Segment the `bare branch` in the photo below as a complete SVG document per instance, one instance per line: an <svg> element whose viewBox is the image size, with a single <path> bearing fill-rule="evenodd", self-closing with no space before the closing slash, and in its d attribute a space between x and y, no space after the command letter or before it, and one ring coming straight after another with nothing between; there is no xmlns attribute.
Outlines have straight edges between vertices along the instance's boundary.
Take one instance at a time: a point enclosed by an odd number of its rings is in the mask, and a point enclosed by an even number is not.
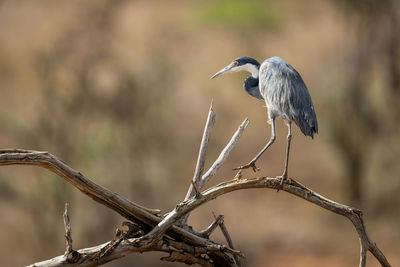
<svg viewBox="0 0 400 267"><path fill-rule="evenodd" d="M145 237L135 238L134 242L122 240L111 253L103 257L96 265L120 257L135 251L140 252L152 250L166 251L166 249L157 245L162 241L161 237L171 227L172 233L186 241L190 241L194 246L197 242L197 247L205 247L207 252L228 252L234 254L241 255L241 253L229 248L219 245L173 225L180 218L197 207L219 196L233 191L254 188L263 188L280 189L297 196L328 210L346 217L353 223L359 236L361 248L361 254L360 267L365 266L365 250L370 251L384 267L390 266L384 255L369 237L365 228L361 211L348 206L337 203L314 192L290 178L281 188L280 179L264 177L249 179L235 179L219 184L204 191L199 198L192 198L180 204L163 219L141 208L136 204L124 199L118 195L92 182L49 153L21 150L0 150L0 165L22 164L29 165L36 165L47 168L64 178L83 192L99 202L115 210L123 216L142 223L146 221L149 225L159 222ZM77 251L82 256L79 261L86 262L85 253L93 252L103 248L104 244L94 248ZM64 256L60 256L59 260L64 262Z"/></svg>
<svg viewBox="0 0 400 267"><path fill-rule="evenodd" d="M66 234L65 233L66 243L66 250L64 254L64 256L67 262L71 263L75 263L79 260L80 256L80 254L73 250L72 245L71 229L69 216L68 213L68 203L65 203L65 210L63 214L64 225Z"/></svg>
<svg viewBox="0 0 400 267"><path fill-rule="evenodd" d="M368 250L375 256L382 266L386 267L390 266L386 258L373 241L368 237L364 224L361 211L351 207L330 200L318 194L297 182L293 179L289 179L285 184L281 185L281 180L277 178L260 177L251 179L234 179L230 181L219 184L204 191L199 198L192 198L180 204L172 211L156 226L146 235L138 240L142 245L147 246L160 239L163 234L170 227L183 216L199 206L220 196L227 193L238 190L257 188L266 188L283 190L330 211L348 218L353 224L359 236L361 247L365 245ZM360 267L363 267L363 258L360 261Z"/></svg>
<svg viewBox="0 0 400 267"><path fill-rule="evenodd" d="M224 221L222 221L219 225L222 232L224 236L227 241L230 248L234 249L233 241L232 240L226 227L224 223Z"/></svg>
<svg viewBox="0 0 400 267"><path fill-rule="evenodd" d="M198 258L194 257L190 257L186 256L189 254L185 254L177 252L171 252L169 256L165 257L163 257L160 259L164 261L175 262L182 262L188 265L197 264L195 263L199 264L204 267L210 267L214 266L209 260L205 259Z"/></svg>
<svg viewBox="0 0 400 267"><path fill-rule="evenodd" d="M200 191L203 187L207 181L211 179L222 165L228 156L230 152L238 142L243 132L247 126L250 121L246 118L241 124L238 129L233 135L231 139L222 151L217 159L206 173L200 178L201 173L204 167L204 160L202 160L201 167L202 167L201 172L198 172L197 169L202 154L203 152L205 157L205 152L208 142L208 137L211 132L211 128L214 123L214 119L215 115L212 109L212 104L211 104L207 122L205 128L198 161L196 168L195 176L187 194L185 198L185 201L194 196L194 191L196 191L196 197L200 196ZM183 225L186 224L189 216L189 212L180 220L179 224ZM209 120L212 117L212 124L210 127ZM206 137L207 142L202 143ZM201 151L204 149L204 152ZM196 181L194 185L194 181Z"/></svg>
<svg viewBox="0 0 400 267"><path fill-rule="evenodd" d="M192 184L191 184L186 196L185 199L186 200L195 195L195 193L198 194L200 190L199 186L198 186L200 182L201 176L204 170L204 168L206 153L208 145L210 138L211 132L215 122L215 113L213 110L212 101L211 103L208 115L201 142L196 167L192 181ZM183 223L187 221L185 220L184 219Z"/></svg>
<svg viewBox="0 0 400 267"><path fill-rule="evenodd" d="M231 249L235 249L233 243L233 242L225 225L224 220L221 220L219 224L219 226L228 244ZM234 255L234 257L236 264L240 267L241 265L239 258L237 255Z"/></svg>
<svg viewBox="0 0 400 267"><path fill-rule="evenodd" d="M176 206L166 217L158 216L159 211L143 207L93 182L54 156L46 152L12 149L7 150L0 150L0 165L33 165L45 168L57 174L96 201L112 209L134 223L127 225L130 229L126 232L118 230L113 240L95 247L73 251L70 225L67 205L64 214L64 221L66 232L66 254L47 261L34 264L33 266L96 266L121 257L133 252L160 251L170 253L170 257L164 257L165 260L200 264L204 266L235 266L240 263L237 257L244 257L242 253L234 249L231 239L223 222L223 217L216 220L206 231L211 233L218 221L222 231L230 247L213 242L200 233L177 226L179 220L201 205L222 195L238 190L258 188L280 189L337 214L344 216L352 222L358 234L360 242L360 267L366 267L366 254L369 250L384 267L390 266L385 256L367 234L361 211L345 205L337 203L318 194L292 179L288 179L282 186L281 179L277 178L262 177L249 179L234 179L209 188L197 196L189 198ZM230 141L220 154L218 158L206 173L200 178L204 165L204 160L209 134L207 130L211 122L207 124L203 138L193 182L201 188L219 169L242 134L249 122L245 119ZM77 256L73 256L74 251Z"/></svg>
<svg viewBox="0 0 400 267"><path fill-rule="evenodd" d="M200 232L200 233L203 237L208 238L211 234L220 224L223 220L224 219L224 215L220 215L217 217L214 216L215 218L214 222L207 227L207 228Z"/></svg>
<svg viewBox="0 0 400 267"><path fill-rule="evenodd" d="M71 229L69 216L68 215L68 203L65 203L65 210L63 214L64 225L66 234L65 236L66 240L66 250L65 254L67 255L69 253L73 250L72 247Z"/></svg>
<svg viewBox="0 0 400 267"><path fill-rule="evenodd" d="M207 181L213 176L222 165L235 145L236 145L245 129L248 125L250 121L246 118L239 127L238 129L232 137L231 139L222 151L217 159L210 168L202 177L198 187L202 188Z"/></svg>
<svg viewBox="0 0 400 267"><path fill-rule="evenodd" d="M0 165L30 165L43 167L63 178L82 192L94 200L110 208L129 220L135 222L143 228L148 230L162 221L162 217L154 214L159 210L149 209L141 206L93 182L77 171L73 169L58 158L47 152L34 151L19 149L5 149L0 151ZM201 247L213 246L217 244L194 233L174 225L167 233L177 239L192 245ZM209 255L212 257L224 257L223 252L215 250Z"/></svg>
<svg viewBox="0 0 400 267"><path fill-rule="evenodd" d="M113 240L97 246L78 250L80 257L78 261L74 263L68 262L63 255L44 261L35 263L29 266L32 267L67 266L97 266L125 256L128 254L136 252L140 253L152 251L158 251L172 254L175 253L179 253L180 257L172 257L176 261L187 263L197 263L203 266L214 266L210 263L216 260L204 255L209 255L213 253L226 253L238 254L239 252L218 244L206 246L193 246L166 238L164 238L147 247L137 246L137 238L125 238L125 234L118 229L116 235ZM162 260L171 260L172 258L167 257ZM232 261L232 266L236 266L235 265Z"/></svg>

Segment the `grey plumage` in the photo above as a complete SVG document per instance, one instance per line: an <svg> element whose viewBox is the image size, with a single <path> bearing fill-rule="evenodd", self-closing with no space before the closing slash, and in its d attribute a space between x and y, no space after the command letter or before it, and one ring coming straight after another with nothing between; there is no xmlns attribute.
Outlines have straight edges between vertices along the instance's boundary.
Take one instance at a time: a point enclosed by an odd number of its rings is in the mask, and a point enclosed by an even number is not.
<svg viewBox="0 0 400 267"><path fill-rule="evenodd" d="M267 59L260 65L255 59L248 57L239 57L230 64L211 77L214 78L226 73L237 71L247 71L252 74L245 79L243 86L247 93L254 97L265 101L268 111L269 122L271 125L271 138L261 151L246 165L236 168L241 169L252 167L254 171L258 169L255 164L257 160L263 153L275 140L275 118L282 117L285 121L288 127L287 146L285 169L282 178L282 184L287 176L288 162L291 138L291 120L296 123L304 135L314 138L314 133L318 133L318 125L315 112L309 92L300 74L290 65L282 59L278 57L274 57Z"/></svg>
<svg viewBox="0 0 400 267"><path fill-rule="evenodd" d="M260 68L259 74L260 78L259 90L265 101L267 106L269 119L271 120L279 116L286 120L292 120L298 125L304 135L313 137L314 133L318 133L318 127L317 120L311 98L306 86L303 80L297 71L290 65L282 59L278 57L273 57L264 61Z"/></svg>

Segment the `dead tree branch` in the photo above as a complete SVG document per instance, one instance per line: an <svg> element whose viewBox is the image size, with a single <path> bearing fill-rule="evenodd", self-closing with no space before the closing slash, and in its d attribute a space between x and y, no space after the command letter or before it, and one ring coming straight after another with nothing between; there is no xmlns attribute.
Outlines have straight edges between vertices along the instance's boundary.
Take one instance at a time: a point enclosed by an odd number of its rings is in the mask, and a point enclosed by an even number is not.
<svg viewBox="0 0 400 267"><path fill-rule="evenodd" d="M362 254L360 261L360 267L365 266L365 251L370 251L384 267L391 266L384 255L370 238L367 233L362 217L362 212L354 208L330 200L316 193L310 189L291 179L281 187L279 178L259 177L261 178L243 179L234 179L227 182L221 183L206 190L197 198L192 198L177 205L176 208L147 234L143 237L137 239L124 241L109 255L114 259L132 252L141 252L153 250L166 251L161 240L154 243L152 248L147 245L152 242L145 241L143 248L137 245L146 240L160 240L160 236L181 217L199 206L224 194L238 190L260 188L280 189L317 205L332 212L344 216L350 220L356 229L359 236ZM65 164L54 160L55 157L45 152L35 152L23 150L2 150L0 153L0 165L25 164L51 166L58 171L55 173L63 173L58 169L64 169ZM209 249L225 250L223 247L219 247L214 243L204 246L206 244L205 239L190 232L190 237L195 236L197 238L190 238L191 242L200 239L203 246ZM108 244L108 243L95 247L77 251L80 254L93 254ZM116 203L120 204L119 198L114 196L107 205L112 207L119 206ZM174 229L180 229L179 234L185 233L183 229L176 227ZM147 222L151 218L150 213L145 218ZM138 221L139 216L136 215L133 219ZM140 214L145 212L140 208ZM49 165L50 162L56 165ZM161 218L157 216L157 221ZM133 207L137 207L136 203Z"/></svg>
<svg viewBox="0 0 400 267"><path fill-rule="evenodd" d="M73 250L72 245L71 229L69 216L68 213L68 203L66 203L65 206L65 210L63 215L65 231L66 232L65 236L66 240L66 250L64 254L64 257L68 263L75 263L79 260L80 254Z"/></svg>
<svg viewBox="0 0 400 267"><path fill-rule="evenodd" d="M123 257L128 254L136 252L161 251L170 254L162 260L183 262L189 264L197 263L203 266L240 266L239 257L243 257L242 253L234 249L232 240L223 222L223 216L219 216L206 230L199 233L186 226L182 226L182 219L187 217L190 212L207 202L213 200L222 195L238 190L262 188L277 189L287 192L330 211L345 217L352 222L358 234L360 242L360 267L366 267L366 252L370 251L380 263L384 267L390 266L384 255L368 235L363 220L361 211L345 205L337 203L320 195L291 178L282 185L279 178L264 177L245 179L233 179L209 188L198 194L194 194L194 189L188 191L188 196L164 217L159 215L160 211L146 208L127 199L93 182L82 174L48 152L44 152L16 149L0 150L0 165L30 165L43 167L63 178L91 198L115 211L130 221L123 224L128 227L127 231L117 230L115 237L110 241L94 247L81 249L76 251L72 250L72 239L67 204L64 213L64 221L66 232L66 250L65 254L46 261L36 263L30 266L96 266ZM248 119L244 121L207 172L201 176L204 167L205 153L215 116L211 106L203 136L193 182L200 190L214 175L221 166L239 139L248 124ZM219 244L209 239L210 235L218 224L227 240L228 245Z"/></svg>
<svg viewBox="0 0 400 267"><path fill-rule="evenodd" d="M129 220L135 222L147 231L162 221L162 217L156 214L159 210L149 209L141 206L93 182L89 179L79 172L73 169L58 158L47 152L34 151L18 149L5 149L0 151L0 165L31 165L45 168L55 173L73 185L83 193L98 202L110 208ZM197 251L202 251L197 248L203 247L211 249L210 256L215 261L228 258L223 251L219 249L220 245L195 233L194 233L175 225L169 230L168 235L177 240L179 240L188 246L192 246ZM113 254L121 252L121 257L127 255L122 253L140 252L148 251L153 249L132 248L128 249L128 245L125 246L121 245L121 249L115 250ZM92 255L96 249L100 249L109 243L97 246L89 250L78 250L79 255L88 252L88 256L80 258L81 260L92 259L89 255ZM63 266L64 262L64 258L57 257L59 265L48 265L51 266ZM160 250L160 249L154 246L155 250ZM103 260L110 258L108 257Z"/></svg>
<svg viewBox="0 0 400 267"><path fill-rule="evenodd" d="M242 123L234 134L231 139L221 152L217 159L212 165L207 172L203 175L201 180L199 183L199 187L202 188L215 174L225 161L229 155L229 154L234 147L238 142L241 136L248 125L250 121L246 118Z"/></svg>
<svg viewBox="0 0 400 267"><path fill-rule="evenodd" d="M207 228L200 232L200 233L203 237L208 238L211 234L220 224L223 220L224 219L224 215L219 215L219 216L215 218L215 219Z"/></svg>
<svg viewBox="0 0 400 267"><path fill-rule="evenodd" d="M197 162L193 179L186 196L185 199L186 200L192 197L196 194L199 194L200 189L199 184L200 184L201 176L204 170L204 168L206 153L211 134L212 128L215 122L215 113L212 108L212 103L211 103L206 123L204 130L203 136L201 141L199 153ZM183 223L186 223L186 218Z"/></svg>
<svg viewBox="0 0 400 267"><path fill-rule="evenodd" d="M228 244L231 249L234 249L233 241L232 240L226 226L225 225L224 220L220 220L222 221L219 224L219 226ZM240 258L236 255L234 255L234 257L236 264L240 267L241 265L239 259Z"/></svg>
<svg viewBox="0 0 400 267"><path fill-rule="evenodd" d="M65 229L66 235L65 234L66 242L66 251L65 253L66 255L73 251L72 247L72 243L71 230L70 221L68 213L68 203L66 203L65 206L65 210L63 216Z"/></svg>
<svg viewBox="0 0 400 267"><path fill-rule="evenodd" d="M199 155L194 178L185 199L186 200L194 196L194 191L196 191L196 198L200 193L200 191L209 180L215 175L218 170L223 164L229 155L231 151L238 142L241 136L248 125L250 121L246 118L242 123L237 130L233 135L231 139L221 152L216 160L205 174L202 177L201 174L204 169L205 154L206 148L202 145L207 145L210 137L212 128L214 124L215 118L215 114L212 108L212 104L211 104L209 112L207 121L205 127L203 137L200 148ZM189 216L189 212L181 219L180 224L186 224Z"/></svg>

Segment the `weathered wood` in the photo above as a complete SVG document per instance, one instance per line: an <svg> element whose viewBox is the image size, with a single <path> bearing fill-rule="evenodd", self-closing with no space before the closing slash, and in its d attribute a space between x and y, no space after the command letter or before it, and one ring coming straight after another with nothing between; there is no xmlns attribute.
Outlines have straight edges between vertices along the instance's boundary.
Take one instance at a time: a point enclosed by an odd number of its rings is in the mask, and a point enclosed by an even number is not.
<svg viewBox="0 0 400 267"><path fill-rule="evenodd" d="M192 194L192 190L187 191L189 196L164 217L159 215L159 210L149 209L124 198L118 194L98 185L56 157L47 152L34 151L17 149L0 150L0 165L30 165L43 167L53 172L66 180L86 195L98 202L110 208L134 223L125 223L130 230L124 232L118 229L114 239L98 246L73 251L72 246L72 239L67 206L65 207L64 220L66 232L66 254L45 261L36 263L30 266L96 266L117 259L134 252L161 251L171 254L163 259L169 261L177 261L189 264L197 263L203 266L236 266L241 265L237 257L243 257L242 253L234 249L232 241L221 216L204 232L198 233L179 221L192 211L207 202L213 200L222 195L239 190L260 188L279 189L294 195L327 210L345 217L352 222L358 234L360 242L360 267L366 267L366 254L369 250L384 267L390 266L385 256L367 234L361 211L349 206L337 203L320 195L291 178L281 185L281 178L264 177L245 179L232 179L209 188L198 194ZM238 141L248 123L247 118L242 124L222 151L217 159L207 172L201 176L204 167L205 153L212 126L212 110L210 106L209 119L206 125L193 182L200 189L214 176ZM229 246L219 244L210 240L209 236L217 224L221 227Z"/></svg>
<svg viewBox="0 0 400 267"><path fill-rule="evenodd" d="M215 217L215 219L207 228L200 232L200 233L203 237L208 238L211 234L220 224L224 219L224 215L220 215L217 217Z"/></svg>
<svg viewBox="0 0 400 267"><path fill-rule="evenodd" d="M162 217L155 214L159 213L159 210L145 208L138 204L124 198L118 194L111 191L93 182L81 173L75 170L58 158L47 152L35 151L19 149L4 149L0 151L0 166L5 165L31 165L45 168L63 178L82 192L94 200L110 208L129 220L138 224L148 231L155 225L162 221ZM194 247L200 247L215 246L219 244L175 225L168 231L168 235L178 240ZM221 251L215 250L211 252L211 256L216 258L225 257Z"/></svg>
<svg viewBox="0 0 400 267"><path fill-rule="evenodd" d="M200 146L198 158L193 179L186 196L185 199L186 200L192 197L196 194L199 194L200 189L199 185L204 168L206 153L211 134L212 129L215 122L215 117L216 117L215 113L212 108L212 103L211 103L207 119L202 138ZM181 222L186 224L187 217Z"/></svg>
<svg viewBox="0 0 400 267"><path fill-rule="evenodd" d="M239 190L261 188L280 189L317 205L327 210L346 217L352 222L358 233L362 249L362 251L370 251L384 267L389 267L390 265L383 253L379 249L375 243L370 239L366 231L361 212L354 208L330 200L318 194L297 182L291 178L281 186L279 178L260 177L249 179L236 179L216 185L207 190L205 190L199 198L193 198L180 204L158 225L149 233L142 237L134 239L130 239L128 244L123 243L123 247L118 247L113 254L114 257L122 253L140 251L141 247L143 251L154 250L153 248L157 246L159 238L168 228L182 216L203 204L227 193ZM218 247L218 249L232 252L236 255L243 255L239 252L235 251L226 247ZM365 266L364 255L361 255L360 266ZM212 245L206 249L216 249Z"/></svg>
<svg viewBox="0 0 400 267"><path fill-rule="evenodd" d="M234 134L231 139L221 152L217 159L212 165L209 169L202 177L200 182L199 183L199 187L201 188L212 178L222 165L225 161L229 155L229 154L234 147L238 142L241 136L248 125L250 121L246 118L242 123Z"/></svg>
<svg viewBox="0 0 400 267"><path fill-rule="evenodd" d="M65 231L66 232L65 236L66 240L66 250L64 254L64 257L67 262L71 263L75 263L79 260L80 256L80 254L74 250L73 251L72 244L71 229L69 216L68 213L68 203L66 203L65 206L65 210L63 215Z"/></svg>

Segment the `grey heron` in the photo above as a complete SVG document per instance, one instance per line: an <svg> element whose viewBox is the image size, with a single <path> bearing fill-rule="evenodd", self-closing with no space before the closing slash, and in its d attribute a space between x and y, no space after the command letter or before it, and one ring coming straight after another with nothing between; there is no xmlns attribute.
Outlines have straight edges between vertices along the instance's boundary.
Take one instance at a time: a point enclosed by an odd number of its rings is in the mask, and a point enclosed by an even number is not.
<svg viewBox="0 0 400 267"><path fill-rule="evenodd" d="M235 169L245 169L251 167L254 171L259 170L255 164L259 158L274 142L276 137L275 132L275 118L282 117L288 128L286 158L284 171L281 177L281 184L287 179L289 154L292 134L291 133L291 122L294 121L305 136L314 137L314 133L318 133L318 125L316 116L310 95L306 86L301 76L294 68L281 58L277 57L272 57L267 59L260 65L258 61L249 57L239 57L234 60L227 66L212 76L211 79L227 73L239 71L247 71L252 75L245 79L243 86L247 93L256 98L265 101L268 112L268 121L271 125L271 136L268 142L256 156L248 163Z"/></svg>

